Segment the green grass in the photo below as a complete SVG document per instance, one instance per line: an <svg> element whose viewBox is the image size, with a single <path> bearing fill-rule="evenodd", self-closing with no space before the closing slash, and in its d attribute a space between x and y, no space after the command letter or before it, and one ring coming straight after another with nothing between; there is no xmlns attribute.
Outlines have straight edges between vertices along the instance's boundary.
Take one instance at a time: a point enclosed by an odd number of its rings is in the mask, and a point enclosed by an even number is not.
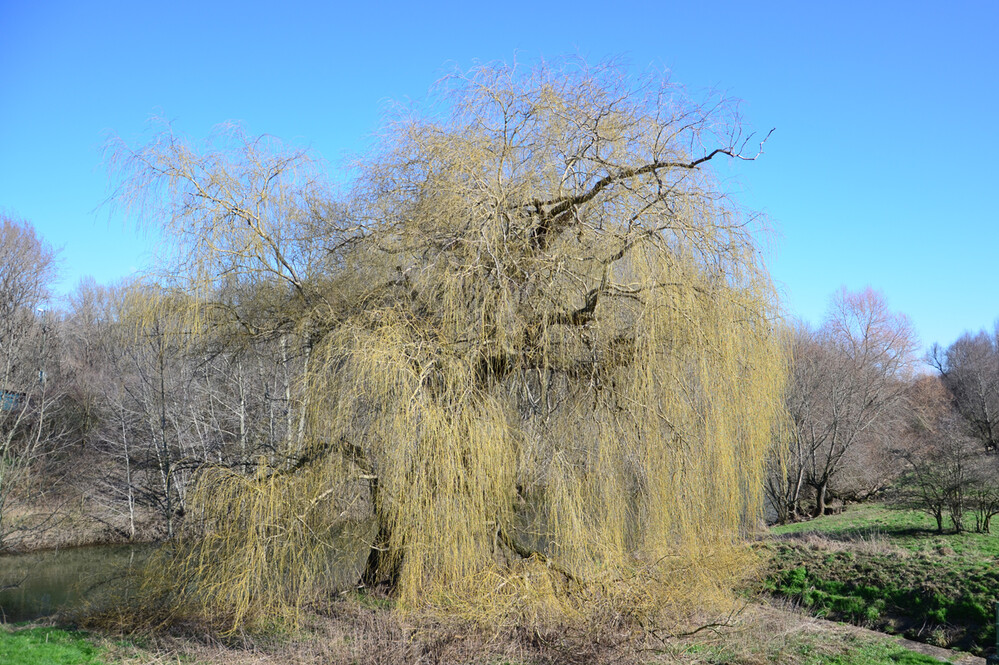
<svg viewBox="0 0 999 665"><path fill-rule="evenodd" d="M896 546L917 554L933 554L942 549L949 549L959 555L965 554L977 558L999 558L999 522L996 526L997 534L951 533L945 529L945 533L937 534L935 521L927 515L916 511L895 509L873 503L854 506L840 514L827 516L804 522L773 527L770 532L775 535L817 533L840 539L868 539L887 538Z"/></svg>
<svg viewBox="0 0 999 665"><path fill-rule="evenodd" d="M834 654L817 652L803 653L805 657L802 661L804 665L884 665L888 664L909 665L938 665L944 662L932 657L905 649L899 645L888 641L880 641L861 644L847 644L844 653Z"/></svg>
<svg viewBox="0 0 999 665"><path fill-rule="evenodd" d="M761 588L774 595L791 599L818 616L870 626L941 646L954 646L980 654L995 642L993 600L999 596L999 537L986 534L936 534L934 521L919 513L869 505L812 521L775 528L770 568Z"/></svg>
<svg viewBox="0 0 999 665"><path fill-rule="evenodd" d="M371 593L365 590L357 590L346 594L347 598L354 601L360 606L366 609L375 610L392 610L395 606L395 601L387 597Z"/></svg>
<svg viewBox="0 0 999 665"><path fill-rule="evenodd" d="M29 628L0 628L0 662L4 665L106 665L105 649L96 645L89 640L86 633L46 627L33 627Z"/></svg>

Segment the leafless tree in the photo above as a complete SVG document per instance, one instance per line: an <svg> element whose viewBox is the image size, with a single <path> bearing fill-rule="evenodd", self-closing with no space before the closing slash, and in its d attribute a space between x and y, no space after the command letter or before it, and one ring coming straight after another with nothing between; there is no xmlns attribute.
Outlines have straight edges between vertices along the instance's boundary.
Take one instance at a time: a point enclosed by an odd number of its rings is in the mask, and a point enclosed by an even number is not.
<svg viewBox="0 0 999 665"><path fill-rule="evenodd" d="M50 447L50 426L58 424L52 420L56 389L49 377L54 369L47 361L52 347L55 318L43 310L49 296L49 286L56 273L56 252L39 237L29 223L6 216L0 216L0 521L0 551L15 545L26 529L36 529L39 524L15 524L7 512L16 493L23 490L33 467Z"/></svg>
<svg viewBox="0 0 999 665"><path fill-rule="evenodd" d="M938 369L945 385L952 395L956 407L965 420L970 434L977 438L987 450L994 451L999 450L999 324L991 335L982 330L976 334L966 333L945 350L934 344L929 360Z"/></svg>
<svg viewBox="0 0 999 665"><path fill-rule="evenodd" d="M896 407L902 403L914 365L915 336L906 317L891 311L880 293L869 288L856 294L843 289L836 294L824 323L816 330L802 324L795 332L793 373L786 403L793 420L791 460L785 493L792 505L785 511L792 514L801 500L801 490L806 484L814 494L813 517L825 512L830 491L849 491L862 496L884 486L891 472L887 453L897 415Z"/></svg>
<svg viewBox="0 0 999 665"><path fill-rule="evenodd" d="M905 463L907 471L899 484L897 497L901 502L934 517L938 532L944 531L944 518L949 517L953 528L959 532L966 528L966 514L974 513L976 531L988 533L992 517L999 513L999 490L993 482L999 472L999 458L987 452L978 440L968 435L967 428L950 395L939 377L931 376L918 378L910 390L908 424L900 433L896 453Z"/></svg>
<svg viewBox="0 0 999 665"><path fill-rule="evenodd" d="M233 342L230 330L216 328L199 336L194 345L168 291L134 281L107 288L85 280L71 297L66 329L73 340L74 398L92 414L86 440L100 459L98 477L80 478L80 489L95 505L94 517L123 538L169 536L175 529L177 516L185 511L187 485L197 468L205 464L251 473L262 456L270 464L283 464L287 433L297 436L301 419L293 403L293 385L302 367L302 356L281 336ZM151 510L159 515L160 528L137 534L137 522Z"/></svg>

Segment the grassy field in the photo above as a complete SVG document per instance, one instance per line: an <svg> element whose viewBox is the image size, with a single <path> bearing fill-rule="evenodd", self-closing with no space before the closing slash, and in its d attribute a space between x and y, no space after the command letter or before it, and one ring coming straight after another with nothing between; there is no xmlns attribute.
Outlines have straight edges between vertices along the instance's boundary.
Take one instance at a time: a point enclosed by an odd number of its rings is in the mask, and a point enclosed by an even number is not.
<svg viewBox="0 0 999 665"><path fill-rule="evenodd" d="M871 627L928 643L982 654L995 644L993 600L999 596L999 536L972 533L938 534L930 517L911 511L895 510L874 504L854 507L842 514L772 529L773 559L762 589L768 593L796 602L815 615Z"/></svg>
<svg viewBox="0 0 999 665"><path fill-rule="evenodd" d="M854 637L841 637L834 641L827 637L802 637L793 644L785 644L781 649L768 649L764 644L754 652L735 648L694 646L688 650L688 655L700 654L701 658L690 662L718 665L733 663L794 663L798 665L938 665L944 661L906 649L899 645L886 640L865 640Z"/></svg>

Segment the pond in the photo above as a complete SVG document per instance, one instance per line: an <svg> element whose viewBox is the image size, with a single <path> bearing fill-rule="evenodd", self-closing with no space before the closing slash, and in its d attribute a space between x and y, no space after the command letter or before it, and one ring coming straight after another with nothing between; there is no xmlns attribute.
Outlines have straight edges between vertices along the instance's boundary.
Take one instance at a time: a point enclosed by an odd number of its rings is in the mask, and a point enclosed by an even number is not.
<svg viewBox="0 0 999 665"><path fill-rule="evenodd" d="M15 555L0 556L0 620L11 623L32 620L51 615L61 610L74 610L110 592L130 568L138 565L154 550L152 545L115 545L82 547Z"/></svg>
<svg viewBox="0 0 999 665"><path fill-rule="evenodd" d="M156 549L158 545L113 545L80 547L15 555L0 556L0 622L16 623L50 616L58 612L104 607L119 602L126 587L122 584L127 574L142 565ZM351 589L361 575L377 530L374 519L341 521L332 531L332 549L324 551L322 565L333 589Z"/></svg>

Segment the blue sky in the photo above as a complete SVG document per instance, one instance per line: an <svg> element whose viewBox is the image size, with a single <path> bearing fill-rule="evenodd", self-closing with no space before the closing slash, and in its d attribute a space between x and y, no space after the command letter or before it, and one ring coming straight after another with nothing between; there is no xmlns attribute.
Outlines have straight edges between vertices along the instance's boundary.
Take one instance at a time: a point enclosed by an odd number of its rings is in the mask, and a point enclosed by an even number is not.
<svg viewBox="0 0 999 665"><path fill-rule="evenodd" d="M768 214L777 232L769 264L791 314L817 323L838 286L882 289L894 309L910 315L924 345L952 342L964 330L990 328L999 316L999 213L993 201L999 180L999 86L999 3L852 2L571 2L435 3L187 2L35 2L0 0L0 210L31 221L45 238L63 250L63 292L85 274L107 283L148 264L152 242L100 207L109 189L100 149L109 132L137 142L148 136L150 116L169 118L177 130L199 139L224 120L239 120L250 134L267 133L315 150L333 164L346 152L362 150L389 99L419 99L446 70L488 60L523 61L577 53L592 61L621 55L638 71L650 65L668 70L695 95L714 88L741 100L746 126L763 131L777 127L761 160L732 169L728 186L742 204Z"/></svg>

